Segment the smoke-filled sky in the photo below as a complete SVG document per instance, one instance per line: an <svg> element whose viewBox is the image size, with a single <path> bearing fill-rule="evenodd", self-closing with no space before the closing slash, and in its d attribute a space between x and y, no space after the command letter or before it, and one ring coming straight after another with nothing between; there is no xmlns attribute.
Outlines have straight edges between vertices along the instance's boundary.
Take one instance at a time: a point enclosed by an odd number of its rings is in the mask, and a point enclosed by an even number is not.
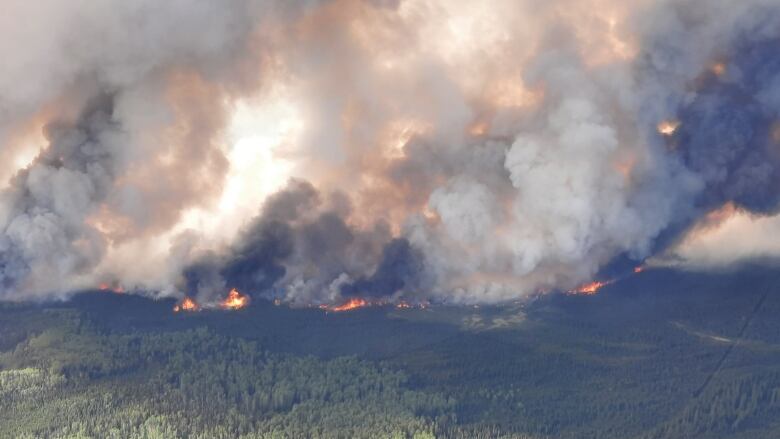
<svg viewBox="0 0 780 439"><path fill-rule="evenodd" d="M779 254L780 202L780 4L775 0L555 0L496 0L483 2L435 0L241 0L226 2L189 0L113 2L4 0L0 23L0 262L0 299L53 299L101 284L154 296L192 295L207 303L233 287L257 297L278 298L294 304L333 303L357 296L389 300L477 303L516 300L540 291L566 288L646 262L720 267L752 258Z"/></svg>

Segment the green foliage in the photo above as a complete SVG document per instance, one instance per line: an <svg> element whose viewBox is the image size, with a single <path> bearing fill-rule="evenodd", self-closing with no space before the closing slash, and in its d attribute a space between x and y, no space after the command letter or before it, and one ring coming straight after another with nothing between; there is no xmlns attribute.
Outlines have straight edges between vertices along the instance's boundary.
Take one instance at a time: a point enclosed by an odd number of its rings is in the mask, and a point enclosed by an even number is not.
<svg viewBox="0 0 780 439"><path fill-rule="evenodd" d="M441 396L410 390L402 373L352 357L326 360L265 352L255 342L221 336L203 328L188 331L137 335L102 335L64 323L34 336L0 357L0 364L23 368L0 371L0 437L20 437L31 434L35 437L70 438L180 438L363 437L410 437L432 433L434 418L451 414L452 403Z"/></svg>
<svg viewBox="0 0 780 439"><path fill-rule="evenodd" d="M242 313L202 313L172 316L170 306L135 297L91 296L60 306L38 307L0 304L0 438L180 438L184 439L239 438L558 439L771 439L780 435L780 294L764 295L773 278L714 278L665 274L654 282L629 284L614 294L608 289L590 297L546 297L529 306L479 307L434 307L423 310L370 309L342 315L269 306L257 301ZM650 284L662 291L643 291Z"/></svg>

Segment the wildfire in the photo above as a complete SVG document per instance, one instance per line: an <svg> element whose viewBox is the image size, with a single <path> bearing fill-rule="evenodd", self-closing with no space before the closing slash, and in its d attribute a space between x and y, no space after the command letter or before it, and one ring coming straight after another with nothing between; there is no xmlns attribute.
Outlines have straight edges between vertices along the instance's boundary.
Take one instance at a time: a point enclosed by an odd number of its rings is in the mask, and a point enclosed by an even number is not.
<svg viewBox="0 0 780 439"><path fill-rule="evenodd" d="M570 294L592 295L597 293L601 288L613 282L611 281L606 281L602 282L598 281L596 281L580 286L568 292Z"/></svg>
<svg viewBox="0 0 780 439"><path fill-rule="evenodd" d="M120 286L112 286L106 283L101 283L99 286L99 290L104 291L109 291L117 294L121 294L125 292L125 290Z"/></svg>
<svg viewBox="0 0 780 439"><path fill-rule="evenodd" d="M187 312L193 312L200 311L200 306L193 299L189 297L185 297L180 303L173 307L173 311L176 312L184 311Z"/></svg>
<svg viewBox="0 0 780 439"><path fill-rule="evenodd" d="M636 274L643 272L645 269L646 268L642 266L638 266L633 269L633 272Z"/></svg>
<svg viewBox="0 0 780 439"><path fill-rule="evenodd" d="M318 308L328 312L342 312L349 311L365 307L382 306L393 306L397 309L407 309L416 308L425 309L430 305L426 302L424 302L413 304L402 300L394 304L383 300L370 301L362 298L352 298L340 305L334 306L324 304L318 305Z"/></svg>
<svg viewBox="0 0 780 439"><path fill-rule="evenodd" d="M241 294L237 289L233 288L228 294L227 298L220 303L220 307L224 309L233 310L240 309L246 307L249 303L249 296Z"/></svg>
<svg viewBox="0 0 780 439"><path fill-rule="evenodd" d="M670 136L675 133L681 122L674 120L667 120L660 122L657 126L657 131L661 134L665 136Z"/></svg>
<svg viewBox="0 0 780 439"><path fill-rule="evenodd" d="M327 308L331 311L337 312L348 311L363 307L369 306L371 304L364 299L360 298L352 298L343 304L335 307Z"/></svg>

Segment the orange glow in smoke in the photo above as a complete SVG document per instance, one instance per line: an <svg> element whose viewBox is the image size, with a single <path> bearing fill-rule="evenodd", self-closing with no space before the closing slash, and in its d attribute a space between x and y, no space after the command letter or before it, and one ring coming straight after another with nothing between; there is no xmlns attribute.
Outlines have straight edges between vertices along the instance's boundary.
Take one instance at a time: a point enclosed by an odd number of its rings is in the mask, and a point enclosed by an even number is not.
<svg viewBox="0 0 780 439"><path fill-rule="evenodd" d="M665 136L670 136L675 133L681 122L674 120L667 120L659 123L657 127L657 131L661 134Z"/></svg>
<svg viewBox="0 0 780 439"><path fill-rule="evenodd" d="M734 215L738 210L736 205L731 201L729 201L719 208L708 213L706 215L701 225L705 227L705 228L719 225Z"/></svg>
<svg viewBox="0 0 780 439"><path fill-rule="evenodd" d="M109 291L117 294L121 294L125 292L125 291L122 286L113 286L107 283L101 283L99 286L99 290L104 291Z"/></svg>
<svg viewBox="0 0 780 439"><path fill-rule="evenodd" d="M626 180L630 179L637 162L636 158L632 156L633 157L627 157L619 161L614 164L614 169L620 173Z"/></svg>
<svg viewBox="0 0 780 439"><path fill-rule="evenodd" d="M642 266L638 266L633 269L633 272L636 274L643 272L645 269L646 268Z"/></svg>
<svg viewBox="0 0 780 439"><path fill-rule="evenodd" d="M475 136L481 136L487 133L489 127L487 121L477 121L470 126L468 130L470 135Z"/></svg>
<svg viewBox="0 0 780 439"><path fill-rule="evenodd" d="M780 121L773 123L771 130L771 139L772 139L774 143L780 143Z"/></svg>
<svg viewBox="0 0 780 439"><path fill-rule="evenodd" d="M726 70L726 66L724 62L719 62L714 64L710 67L710 69L714 75L721 77L725 74Z"/></svg>

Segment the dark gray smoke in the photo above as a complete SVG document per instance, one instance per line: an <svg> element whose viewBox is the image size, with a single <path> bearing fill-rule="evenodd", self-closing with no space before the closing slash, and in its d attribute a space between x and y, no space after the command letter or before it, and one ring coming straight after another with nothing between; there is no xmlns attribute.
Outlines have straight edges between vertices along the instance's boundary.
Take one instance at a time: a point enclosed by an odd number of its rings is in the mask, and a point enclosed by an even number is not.
<svg viewBox="0 0 780 439"><path fill-rule="evenodd" d="M453 2L442 0L285 2L268 0L230 2L141 2L75 6L66 1L49 4L42 14L27 2L12 0L0 22L0 53L7 66L0 74L0 175L10 176L0 201L0 296L26 298L108 283L166 295L192 294L205 303L216 301L229 289L300 303L332 303L357 295L378 300L438 300L465 303L511 301L542 289L568 289L601 274L622 272L675 250L704 224L718 223L718 212L741 211L770 218L780 207L780 6L775 0L612 1L600 0ZM283 187L276 172L285 164L290 183L258 205L234 207L266 190L237 177L244 164L267 154L269 163L247 172L269 187ZM238 107L262 112L239 137L230 137ZM269 135L259 125L292 126ZM255 150L237 144L254 139ZM38 127L45 127L45 139L36 138Z"/></svg>
<svg viewBox="0 0 780 439"><path fill-rule="evenodd" d="M103 258L107 243L105 237L93 226L88 223L87 218L107 196L117 171L116 166L125 144L125 137L113 116L113 97L105 96L91 102L75 122L52 122L44 128L49 145L35 161L33 165L21 171L11 179L10 186L3 194L3 233L0 237L0 285L7 291L29 282L44 290L56 291L59 279L87 272Z"/></svg>
<svg viewBox="0 0 780 439"><path fill-rule="evenodd" d="M172 230L189 209L210 204L220 194L229 165L221 146L231 100L258 90L265 75L265 52L272 38L263 32L269 22L280 26L314 4L266 1L238 1L224 6L205 1L164 3L149 1L97 5L55 1L43 6L12 0L4 4L0 53L7 66L0 75L0 138L3 161L0 174L11 176L0 194L0 297L13 298L48 297L106 282L144 289L164 289L169 295L178 262L165 269L146 264L169 249L154 246L160 235L179 233Z"/></svg>
<svg viewBox="0 0 780 439"><path fill-rule="evenodd" d="M197 297L204 302L214 301L227 288L237 288L246 293L260 296L285 298L305 304L337 301L346 296L406 297L419 295L424 272L422 255L403 238L392 238L386 225L380 222L365 230L348 225L348 220L351 210L348 199L342 194L336 193L324 198L310 183L299 180L291 180L286 188L270 197L262 208L262 214L242 232L234 245L223 254L208 254L184 270L185 285L183 290L197 293Z"/></svg>

